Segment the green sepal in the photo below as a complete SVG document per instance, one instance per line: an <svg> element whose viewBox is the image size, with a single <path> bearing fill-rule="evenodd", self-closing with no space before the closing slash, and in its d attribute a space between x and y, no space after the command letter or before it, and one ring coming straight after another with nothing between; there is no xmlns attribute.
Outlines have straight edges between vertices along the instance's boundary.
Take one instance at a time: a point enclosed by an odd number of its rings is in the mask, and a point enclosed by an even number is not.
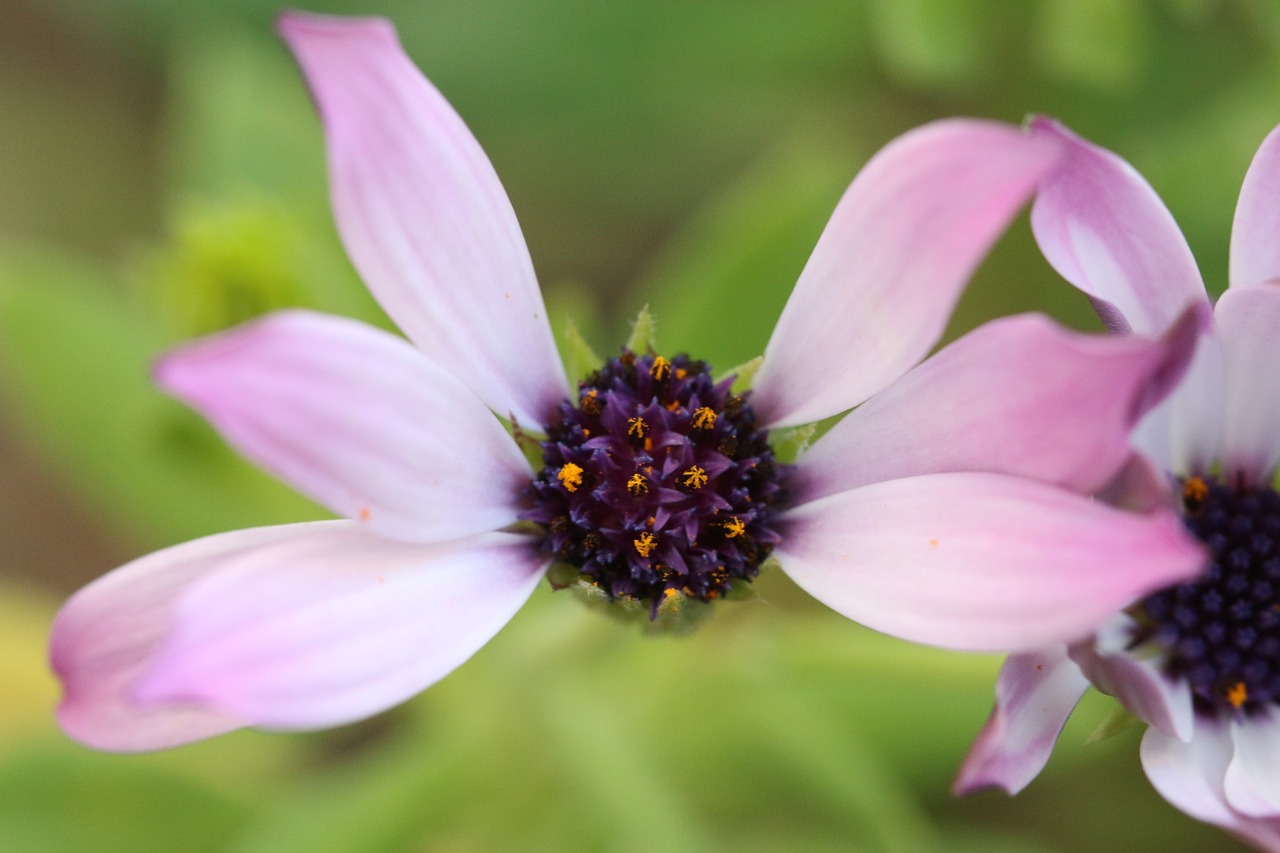
<svg viewBox="0 0 1280 853"><path fill-rule="evenodd" d="M591 347L572 320L568 320L563 331L563 356L568 377L572 386L590 374L600 369L605 362Z"/></svg>
<svg viewBox="0 0 1280 853"><path fill-rule="evenodd" d="M816 436L818 423L810 423L795 427L771 430L769 434L770 442L778 461L785 463L794 463L813 441Z"/></svg>
<svg viewBox="0 0 1280 853"><path fill-rule="evenodd" d="M633 326L632 331L626 343L626 349L633 353L642 354L657 352L656 341L656 320L646 304L640 311Z"/></svg>
<svg viewBox="0 0 1280 853"><path fill-rule="evenodd" d="M1086 743L1091 744L1097 743L1119 734L1139 720L1125 708L1117 703L1103 720L1089 735L1086 739Z"/></svg>
<svg viewBox="0 0 1280 853"><path fill-rule="evenodd" d="M740 394L750 389L756 373L763 362L763 354L753 358L726 371L717 378L717 382L729 377L735 378L730 390L736 394Z"/></svg>

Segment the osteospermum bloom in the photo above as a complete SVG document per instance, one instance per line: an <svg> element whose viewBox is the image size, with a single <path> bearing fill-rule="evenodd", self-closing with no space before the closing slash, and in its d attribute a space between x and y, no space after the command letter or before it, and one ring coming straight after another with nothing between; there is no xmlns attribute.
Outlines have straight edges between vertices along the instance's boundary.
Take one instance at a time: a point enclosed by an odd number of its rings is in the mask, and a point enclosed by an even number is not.
<svg viewBox="0 0 1280 853"><path fill-rule="evenodd" d="M1129 461L1128 431L1183 369L1193 339L1183 329L1161 340L1076 335L1031 315L990 324L910 371L936 342L963 284L990 244L1060 156L1062 145L1001 124L946 121L906 134L874 158L845 193L795 288L746 395L689 357L623 351L571 390L554 346L526 247L505 193L485 156L462 122L404 54L387 22L290 15L280 22L316 100L326 130L334 215L346 249L370 289L409 340L340 318L290 310L192 344L161 360L158 383L202 413L238 449L344 519L221 534L152 554L107 575L75 595L55 620L51 656L65 691L58 718L70 734L102 749L135 750L165 747L248 725L294 730L346 723L396 704L444 676L505 625L556 560L606 596L656 609L668 598L710 601L754 576L769 556L818 599L851 618L904 637L958 648L1025 649L1087 634L1111 611L1196 569L1200 554L1171 512L1126 513L1080 497L1110 481ZM859 405L792 467L777 464L767 431L826 418ZM541 470L529 465L512 434L540 434ZM1119 556L1138 568L1121 576L1109 569Z"/></svg>
<svg viewBox="0 0 1280 853"><path fill-rule="evenodd" d="M1063 723L1091 681L1148 724L1140 755L1148 778L1166 799L1195 818L1217 824L1262 847L1280 851L1280 496L1275 489L1280 447L1280 373L1274 362L1280 322L1280 130L1267 136L1246 176L1237 206L1230 249L1229 287L1211 308L1190 248L1154 191L1127 163L1046 120L1036 121L1033 134L1066 145L1064 164L1046 179L1032 209L1032 226L1044 254L1060 274L1091 297L1105 322L1116 331L1157 334L1188 308L1210 317L1191 366L1174 393L1141 424L1134 437L1156 475L1117 497L1176 508L1208 552L1197 578L1158 590L1116 615L1091 640L1010 657L1000 674L995 711L966 763L957 786L960 792L994 784L1016 793L1044 766ZM1113 560L1114 571L1128 571L1122 560Z"/></svg>

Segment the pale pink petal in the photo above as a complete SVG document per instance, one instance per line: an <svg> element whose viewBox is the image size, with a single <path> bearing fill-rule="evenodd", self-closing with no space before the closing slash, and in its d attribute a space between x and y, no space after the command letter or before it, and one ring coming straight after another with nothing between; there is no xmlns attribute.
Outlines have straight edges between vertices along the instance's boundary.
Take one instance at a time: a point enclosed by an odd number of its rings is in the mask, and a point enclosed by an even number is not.
<svg viewBox="0 0 1280 853"><path fill-rule="evenodd" d="M1083 637L1142 594L1198 574L1204 555L1173 513L1130 514L1032 480L990 473L944 473L893 480L846 491L798 507L782 517L783 540L775 552L787 574L814 597L848 617L883 632L919 642L970 650L1030 651Z"/></svg>
<svg viewBox="0 0 1280 853"><path fill-rule="evenodd" d="M1230 282L1232 286L1261 284L1280 278L1280 212L1280 127L1271 131L1258 150L1245 177L1236 208L1230 247Z"/></svg>
<svg viewBox="0 0 1280 853"><path fill-rule="evenodd" d="M513 416L527 425L541 424L554 404L567 396L567 384L551 334L525 242L508 199L488 159L456 113L405 55L390 23L380 19L343 19L288 13L280 18L280 30L302 68L325 125L335 219L350 257L376 298L406 334L434 360L456 373L500 416Z"/></svg>
<svg viewBox="0 0 1280 853"><path fill-rule="evenodd" d="M766 349L764 360L754 380L754 406L767 425L784 426L814 421L851 408L882 389L920 360L940 337L958 296L987 250L1030 195L1037 181L1054 165L1060 147L1054 140L1034 139L1016 127L970 120L948 120L920 127L890 143L868 163L846 191L802 273Z"/></svg>
<svg viewBox="0 0 1280 853"><path fill-rule="evenodd" d="M1193 737L1187 742L1172 738L1153 728L1147 730L1142 742L1141 754L1144 770L1156 790L1176 807L1194 818L1220 826L1263 850L1280 851L1280 818L1252 818L1230 807L1224 788L1224 779L1235 750L1228 725L1217 722L1198 719Z"/></svg>
<svg viewBox="0 0 1280 853"><path fill-rule="evenodd" d="M220 564L309 535L335 522L318 523L237 531L196 540L143 557L96 580L71 597L53 621L50 649L51 666L63 685L64 694L58 710L58 721L69 735L94 748L116 751L137 751L165 748L233 730L249 723L224 710L194 705L139 707L132 699L134 685L150 664L172 623L177 600L193 582L215 571Z"/></svg>
<svg viewBox="0 0 1280 853"><path fill-rule="evenodd" d="M1228 804L1235 810L1251 817L1280 819L1280 754L1280 722L1272 712L1267 711L1239 720L1233 720L1230 725L1231 735L1235 746L1233 757L1225 772L1224 790Z"/></svg>
<svg viewBox="0 0 1280 853"><path fill-rule="evenodd" d="M1231 288L1221 296L1215 308L1215 315L1224 355L1225 397L1222 463L1224 474L1234 483L1238 477L1250 485L1270 484L1280 455L1280 370L1277 366L1280 337L1280 287Z"/></svg>
<svg viewBox="0 0 1280 853"><path fill-rule="evenodd" d="M1171 736L1184 740L1190 739L1194 725L1194 713L1191 693L1186 681L1169 679L1161 672L1161 659L1155 654L1146 655L1144 649L1131 649L1135 620L1124 614L1118 614L1100 629L1094 641L1081 643L1071 648L1071 657L1094 685L1100 690L1117 698L1129 712Z"/></svg>
<svg viewBox="0 0 1280 853"><path fill-rule="evenodd" d="M893 385L854 410L814 444L797 467L792 499L801 502L877 481L918 474L951 471L983 471L1021 475L1084 493L1093 493L1112 479L1133 453L1128 436L1136 423L1180 375L1195 345L1194 317L1175 327L1179 333L1162 344L1134 336L1085 335L1068 331L1037 314L989 322L925 361Z"/></svg>
<svg viewBox="0 0 1280 853"><path fill-rule="evenodd" d="M1067 152L1057 170L1043 182L1032 209L1031 223L1044 255L1063 277L1089 295L1110 327L1152 335L1161 334L1190 305L1208 301L1191 251L1172 217L1152 188L1130 165L1112 153L1084 141L1053 121L1041 118L1033 122L1034 135L1064 143Z"/></svg>
<svg viewBox="0 0 1280 853"><path fill-rule="evenodd" d="M1090 683L1066 654L1065 647L1059 645L1037 652L1011 656L1004 662L996 686L996 706L966 759L953 788L955 794L964 795L986 787L998 786L1015 795L1035 778L1047 762L1062 728Z"/></svg>
<svg viewBox="0 0 1280 853"><path fill-rule="evenodd" d="M282 312L184 347L162 359L156 370L158 384L202 413L239 451L334 512L366 523L373 532L408 541L439 541L499 528L517 520L517 499L533 473L510 435L483 403L454 377L424 357L404 340L355 321L301 311Z"/></svg>
<svg viewBox="0 0 1280 853"><path fill-rule="evenodd" d="M1134 447L1150 457L1164 470L1182 475L1208 473L1218 460L1222 445L1224 394L1223 345L1212 327L1201 331L1194 355L1178 386L1136 426L1132 439ZM1203 303L1205 314L1211 316L1208 304Z"/></svg>
<svg viewBox="0 0 1280 853"><path fill-rule="evenodd" d="M137 701L215 708L253 725L282 729L307 729L348 723L387 709L433 684L471 656L505 625L533 591L546 565L529 537L494 532L434 545L405 544L374 537L348 522L331 522L328 526L220 560L211 572L185 590L175 604L172 620L135 689Z"/></svg>

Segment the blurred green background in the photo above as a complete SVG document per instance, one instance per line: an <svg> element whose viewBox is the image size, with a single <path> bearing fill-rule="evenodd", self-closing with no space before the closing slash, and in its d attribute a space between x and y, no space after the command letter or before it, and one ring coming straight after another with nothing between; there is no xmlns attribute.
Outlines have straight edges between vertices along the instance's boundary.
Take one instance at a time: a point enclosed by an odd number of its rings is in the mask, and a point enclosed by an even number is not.
<svg viewBox="0 0 1280 853"><path fill-rule="evenodd" d="M545 590L473 661L406 706L361 725L307 736L242 733L160 755L101 756L64 740L50 720L57 689L44 669L44 637L57 603L76 587L137 554L206 533L320 516L322 512L240 461L195 417L148 386L148 363L168 345L283 305L305 305L384 323L343 256L328 215L320 131L293 66L272 31L277 5L263 0L0 0L0 851L431 851L552 850L1183 851L1236 848L1229 839L1178 814L1148 788L1137 761L1138 727L1087 744L1111 706L1093 694L1070 724L1047 771L1016 800L994 792L952 801L947 786L989 709L998 659L917 649L862 630L809 600L778 574L760 580L756 599L725 605L690 638L652 637ZM1267 0L899 0L768 2L761 0L387 0L381 4L324 1L313 10L388 15L411 54L459 110L491 156L520 216L556 324L571 318L600 352L614 351L639 307L652 305L661 345L728 366L756 356L838 196L870 154L900 132L931 119L960 113L1014 121L1044 111L1128 158L1152 181L1183 226L1211 289L1222 287L1234 197L1253 150L1280 117L1280 4ZM1080 328L1097 328L1085 304L1045 267L1022 219L993 253L956 314L953 333L1014 310L1044 310Z"/></svg>

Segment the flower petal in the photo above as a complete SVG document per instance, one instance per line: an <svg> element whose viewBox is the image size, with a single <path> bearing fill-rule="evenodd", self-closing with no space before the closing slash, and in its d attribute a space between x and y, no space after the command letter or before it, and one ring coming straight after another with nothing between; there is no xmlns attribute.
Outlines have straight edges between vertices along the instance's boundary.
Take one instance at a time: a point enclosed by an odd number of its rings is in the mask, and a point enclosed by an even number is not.
<svg viewBox="0 0 1280 853"><path fill-rule="evenodd" d="M1224 356L1225 390L1224 429L1222 458L1224 474L1234 482L1237 476L1250 485L1269 484L1280 456L1280 371L1276 367L1276 343L1280 338L1280 287L1229 288L1216 304L1215 315Z"/></svg>
<svg viewBox="0 0 1280 853"><path fill-rule="evenodd" d="M1223 344L1211 326L1201 330L1192 359L1176 388L1138 424L1133 433L1133 446L1158 462L1164 471L1180 474L1208 474L1218 460L1223 436L1224 384ZM1206 316L1211 316L1206 302L1202 307Z"/></svg>
<svg viewBox="0 0 1280 853"><path fill-rule="evenodd" d="M1272 712L1263 712L1241 720L1233 720L1230 725L1231 735L1234 745L1234 755L1225 772L1224 791L1228 804L1234 809L1250 817L1280 818L1280 776L1275 772L1280 763L1280 722Z"/></svg>
<svg viewBox="0 0 1280 853"><path fill-rule="evenodd" d="M1112 479L1133 453L1128 436L1140 417L1167 391L1191 357L1196 338L1193 317L1175 327L1177 334L1161 343L1134 336L1083 335L1069 331L1036 314L989 322L941 351L845 417L813 445L797 466L792 499L801 502L877 481L919 474L953 471L984 471L1019 475L1092 494Z"/></svg>
<svg viewBox="0 0 1280 853"><path fill-rule="evenodd" d="M210 733L176 731L159 738L141 723L199 714L248 725L297 730L342 724L377 713L426 688L471 656L510 619L534 588L545 566L527 537L494 533L429 546L400 543L372 536L350 522L337 521L228 534L162 551L131 564L82 591L64 611L61 644L55 633L55 663L69 684L66 702L87 725L64 723L72 733L105 748L142 749L166 746ZM111 639L103 626L130 624L124 641ZM133 599L151 603L140 615Z"/></svg>
<svg viewBox="0 0 1280 853"><path fill-rule="evenodd" d="M1090 681L1102 691L1117 698L1129 712L1173 737L1189 741L1194 727L1193 703L1189 686L1185 680L1169 680L1161 671L1161 661L1157 658L1145 658L1130 649L1135 622L1126 614L1119 614L1100 629L1094 641L1077 644L1070 651L1070 655Z"/></svg>
<svg viewBox="0 0 1280 853"><path fill-rule="evenodd" d="M1280 232L1280 151L1280 127L1270 132L1256 153L1244 180L1236 208L1230 247L1230 282L1232 286L1259 284L1280 279L1280 242L1275 238Z"/></svg>
<svg viewBox="0 0 1280 853"><path fill-rule="evenodd" d="M160 362L156 372L158 384L202 413L239 451L337 513L367 523L373 532L408 541L439 541L499 528L517 520L516 498L533 473L499 420L460 382L401 339L355 321L302 311L282 312L176 350Z"/></svg>
<svg viewBox="0 0 1280 853"><path fill-rule="evenodd" d="M1090 683L1066 654L1065 647L1059 645L1037 652L1011 656L1004 662L996 686L996 706L966 759L952 791L957 795L965 795L986 787L999 786L1011 795L1019 792L1034 779L1047 762L1061 730Z"/></svg>
<svg viewBox="0 0 1280 853"><path fill-rule="evenodd" d="M1146 335L1160 335L1189 305L1208 302L1195 260L1172 216L1151 187L1129 164L1112 153L1083 140L1055 122L1040 117L1032 123L1035 136L1061 141L1067 150L1060 166L1042 185L1032 208L1031 220L1036 239L1047 259L1063 277L1090 296L1107 324L1116 330L1133 330Z"/></svg>
<svg viewBox="0 0 1280 853"><path fill-rule="evenodd" d="M526 246L509 201L489 161L460 118L405 55L391 25L384 20L327 18L290 12L280 18L279 30L296 56L317 103L326 131L334 214L349 255L376 298L407 335L435 361L455 371L496 413L539 425L568 390Z"/></svg>
<svg viewBox="0 0 1280 853"><path fill-rule="evenodd" d="M818 242L777 324L754 382L753 406L767 425L784 426L810 422L847 410L885 387L922 358L939 338L961 291L989 247L1028 198L1039 178L1053 166L1059 146L1051 140L1035 139L1015 127L971 120L949 120L926 125L892 141L867 164L845 193Z"/></svg>
<svg viewBox="0 0 1280 853"><path fill-rule="evenodd" d="M1168 736L1156 728L1149 728L1143 738L1140 751L1143 767L1151 783L1164 798L1181 810L1194 818L1218 825L1232 827L1239 819L1226 803L1223 791L1223 779L1234 749L1228 727L1215 722L1202 720L1196 722L1193 736L1187 741Z"/></svg>
<svg viewBox="0 0 1280 853"><path fill-rule="evenodd" d="M356 529L332 527L322 533L259 552L228 564L187 592L177 606L172 629L136 691L139 701L195 702L227 710L259 726L283 729L307 729L343 724L372 715L401 702L444 677L473 654L504 626L531 594L546 566L528 537L496 532L429 546L409 545L372 537Z"/></svg>
<svg viewBox="0 0 1280 853"><path fill-rule="evenodd" d="M816 598L844 615L880 631L918 642L969 650L1029 651L1081 637L1142 594L1198 574L1204 556L1172 512L1126 513L1043 484L1001 474L945 473L893 480L843 492L801 506L784 515L783 540L775 552L788 575Z"/></svg>

